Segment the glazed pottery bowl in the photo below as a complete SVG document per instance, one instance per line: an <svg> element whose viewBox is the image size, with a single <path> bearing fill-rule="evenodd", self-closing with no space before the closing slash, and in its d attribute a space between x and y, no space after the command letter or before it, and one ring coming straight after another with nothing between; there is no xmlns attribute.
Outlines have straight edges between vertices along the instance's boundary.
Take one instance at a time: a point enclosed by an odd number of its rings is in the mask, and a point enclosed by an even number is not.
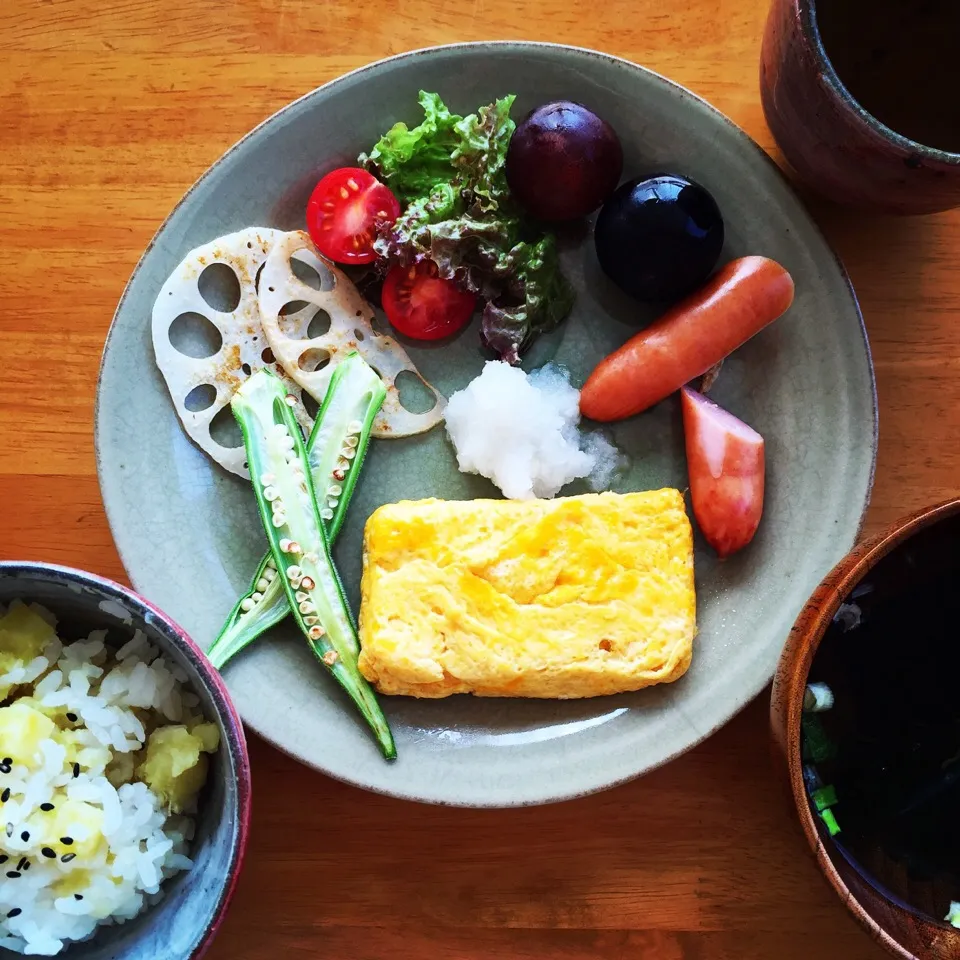
<svg viewBox="0 0 960 960"><path fill-rule="evenodd" d="M930 147L897 133L863 108L844 85L824 47L817 21L818 0L772 0L762 46L760 83L764 113L771 130L788 163L805 183L834 201L869 211L899 214L923 214L960 206L960 154ZM902 5L905 16L932 16L930 5ZM915 81L907 74L901 78L903 85Z"/></svg>
<svg viewBox="0 0 960 960"><path fill-rule="evenodd" d="M250 804L250 769L242 725L220 677L185 632L152 604L120 585L79 570L31 562L0 562L0 604L6 605L15 599L39 603L57 615L60 634L77 639L95 629L142 630L148 641L187 673L191 690L197 694L206 717L220 727L221 745L213 759L196 818L197 830L189 852L195 866L164 883L164 899L128 923L101 927L92 939L70 945L65 949L71 960L195 960L205 952L224 915L241 868L248 831Z"/></svg>
<svg viewBox="0 0 960 960"><path fill-rule="evenodd" d="M813 811L804 780L801 727L805 693L815 655L844 603L848 612L853 598L896 589L898 597L923 585L933 571L943 569L942 557L954 562L960 543L960 499L955 499L904 518L882 534L855 547L821 583L798 618L782 654L774 681L771 710L771 722L778 763L787 775L795 809L822 873L855 917L880 944L897 957L919 960L945 960L960 957L960 931L913 909L887 891L883 892L861 873L830 838L826 825ZM891 562L899 552L911 572L905 583L893 580ZM923 643L923 635L910 638L910 644ZM843 639L831 638L833 644Z"/></svg>

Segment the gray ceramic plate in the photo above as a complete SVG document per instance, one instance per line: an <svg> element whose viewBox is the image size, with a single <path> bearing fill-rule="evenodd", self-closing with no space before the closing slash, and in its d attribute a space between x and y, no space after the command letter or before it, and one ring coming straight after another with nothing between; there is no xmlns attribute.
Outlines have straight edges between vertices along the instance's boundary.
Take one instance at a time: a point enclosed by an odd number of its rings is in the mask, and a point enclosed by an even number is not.
<svg viewBox="0 0 960 960"><path fill-rule="evenodd" d="M137 588L182 624L202 646L210 644L264 547L252 498L242 482L217 468L187 440L151 356L150 309L163 281L189 248L250 224L300 229L307 195L320 174L353 159L396 120L417 121L417 90L434 90L463 114L508 92L517 93L516 117L547 99L567 98L584 102L612 123L624 143L627 175L668 170L692 176L713 192L726 218L726 257L760 252L783 263L795 277L798 296L788 316L751 341L727 363L713 395L766 437L769 470L765 519L752 547L722 565L699 542L696 557L700 631L691 668L681 682L628 695L568 702L385 699L400 751L396 764L386 764L344 700L290 628L250 649L224 671L236 705L251 728L309 765L372 790L419 800L463 805L510 806L571 798L636 776L684 752L727 721L770 680L788 630L812 589L855 540L871 486L877 428L874 384L868 347L854 295L834 255L773 164L745 134L696 96L636 65L597 53L549 45L486 42L411 53L356 71L298 100L254 130L205 174L166 221L137 268L119 307L104 353L96 418L100 483L108 517L126 569ZM384 502L433 496L456 499L495 495L487 482L461 475L442 429L416 439L374 442L335 553L353 603L358 599L362 529L369 512ZM572 317L525 359L528 368L552 358L567 365L578 384L600 358L633 332L643 312L603 281L588 238L566 237L563 261L580 294ZM672 399L614 429L615 441L633 458L631 470L615 487L622 491L686 484L678 404ZM452 345L409 351L424 375L447 395L477 375L483 360L474 325Z"/></svg>

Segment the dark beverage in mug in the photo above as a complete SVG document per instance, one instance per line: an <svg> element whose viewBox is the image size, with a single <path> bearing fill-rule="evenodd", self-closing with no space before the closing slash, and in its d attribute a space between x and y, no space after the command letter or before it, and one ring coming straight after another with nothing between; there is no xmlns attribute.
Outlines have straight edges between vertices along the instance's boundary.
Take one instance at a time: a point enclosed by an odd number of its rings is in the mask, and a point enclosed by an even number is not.
<svg viewBox="0 0 960 960"><path fill-rule="evenodd" d="M864 109L896 133L927 146L946 151L960 152L960 0L819 0L813 12L825 52L841 83Z"/></svg>
<svg viewBox="0 0 960 960"><path fill-rule="evenodd" d="M832 200L867 211L906 214L930 213L960 206L960 0L771 0L761 55L760 84L764 114L786 162L802 180Z"/></svg>

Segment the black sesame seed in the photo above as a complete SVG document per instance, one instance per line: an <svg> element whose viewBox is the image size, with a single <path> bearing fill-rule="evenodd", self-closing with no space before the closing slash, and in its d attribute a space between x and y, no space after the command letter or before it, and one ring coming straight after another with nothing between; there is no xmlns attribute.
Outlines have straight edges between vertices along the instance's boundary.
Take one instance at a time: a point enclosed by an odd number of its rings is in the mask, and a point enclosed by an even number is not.
<svg viewBox="0 0 960 960"><path fill-rule="evenodd" d="M11 765L7 763L0 763L0 774L10 774L12 769Z"/></svg>
<svg viewBox="0 0 960 960"><path fill-rule="evenodd" d="M77 857L75 853L69 853L61 856L61 862L66 863L70 862Z"/></svg>
<svg viewBox="0 0 960 960"><path fill-rule="evenodd" d="M48 802L40 805L40 809L45 812L49 812L54 810L54 804Z"/></svg>
<svg viewBox="0 0 960 960"><path fill-rule="evenodd" d="M16 871L10 871L6 873L7 878L11 879L15 879L20 878L21 874Z"/></svg>
<svg viewBox="0 0 960 960"><path fill-rule="evenodd" d="M5 828L6 836L9 838L11 838L13 834L13 823L7 823Z"/></svg>
<svg viewBox="0 0 960 960"><path fill-rule="evenodd" d="M29 869L31 865L31 861L30 861L25 858L25 862L23 867L23 871L25 872Z"/></svg>
<svg viewBox="0 0 960 960"><path fill-rule="evenodd" d="M73 763L73 777L78 779L80 772L80 766L78 762Z"/></svg>
<svg viewBox="0 0 960 960"><path fill-rule="evenodd" d="M74 842L73 838L69 837L70 836L60 837L60 842L66 846L71 846Z"/></svg>
<svg viewBox="0 0 960 960"><path fill-rule="evenodd" d="M49 859L55 859L56 855L55 851L49 847L43 847L41 851L43 856Z"/></svg>
<svg viewBox="0 0 960 960"><path fill-rule="evenodd" d="M23 842L28 842L30 837L30 832L25 830L21 834L21 838Z"/></svg>
<svg viewBox="0 0 960 960"><path fill-rule="evenodd" d="M66 719L71 722L77 722L78 718L76 714L69 711L66 715Z"/></svg>
<svg viewBox="0 0 960 960"><path fill-rule="evenodd" d="M12 765L13 761L14 760L10 757L4 757L2 761L3 764L8 766Z"/></svg>
<svg viewBox="0 0 960 960"><path fill-rule="evenodd" d="M79 894L74 894L74 896L75 900L79 901L83 900L83 895Z"/></svg>
<svg viewBox="0 0 960 960"><path fill-rule="evenodd" d="M10 788L5 788L0 797L0 802L6 803L9 799L11 791Z"/></svg>
<svg viewBox="0 0 960 960"><path fill-rule="evenodd" d="M16 869L21 872L24 868L24 865L28 863L27 857L23 857L19 862Z"/></svg>
<svg viewBox="0 0 960 960"><path fill-rule="evenodd" d="M0 855L0 864L1 866L4 862L5 864L9 858L7 855L1 854Z"/></svg>
<svg viewBox="0 0 960 960"><path fill-rule="evenodd" d="M22 913L22 908L13 908L7 913L7 917L10 919L14 918L18 916Z"/></svg>

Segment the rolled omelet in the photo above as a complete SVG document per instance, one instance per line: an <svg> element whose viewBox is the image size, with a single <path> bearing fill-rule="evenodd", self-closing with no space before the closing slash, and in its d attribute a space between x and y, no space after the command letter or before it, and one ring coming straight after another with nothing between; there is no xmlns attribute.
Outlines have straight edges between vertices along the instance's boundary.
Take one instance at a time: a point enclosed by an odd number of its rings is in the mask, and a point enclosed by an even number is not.
<svg viewBox="0 0 960 960"><path fill-rule="evenodd" d="M548 500L417 501L383 505L366 524L360 624L360 669L382 694L437 698L463 692L488 697L578 698L625 692L678 679L689 667L696 628L692 532L680 492L672 489L622 495L606 493Z"/></svg>

